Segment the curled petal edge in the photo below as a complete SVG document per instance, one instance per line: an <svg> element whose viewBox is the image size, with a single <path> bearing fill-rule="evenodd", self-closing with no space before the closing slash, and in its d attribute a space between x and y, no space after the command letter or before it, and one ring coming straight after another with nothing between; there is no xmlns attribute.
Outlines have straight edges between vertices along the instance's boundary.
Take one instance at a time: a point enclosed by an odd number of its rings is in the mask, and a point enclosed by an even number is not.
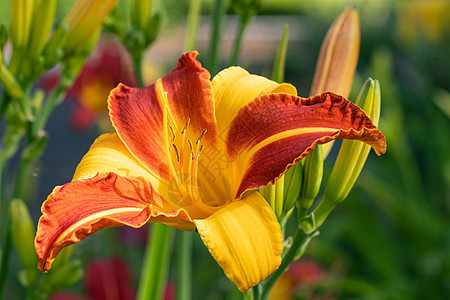
<svg viewBox="0 0 450 300"><path fill-rule="evenodd" d="M78 180L55 188L43 204L41 209L43 214L39 220L37 232L35 239L35 247L39 258L38 269L43 273L49 270L56 256L63 248L80 241L100 229L125 225L135 228L138 228L149 222L161 222L180 229L189 230L196 230L193 221L185 210L165 211L161 207L157 207L152 204L152 197L159 197L145 180L135 177L121 177L114 173L99 173L93 178Z"/></svg>

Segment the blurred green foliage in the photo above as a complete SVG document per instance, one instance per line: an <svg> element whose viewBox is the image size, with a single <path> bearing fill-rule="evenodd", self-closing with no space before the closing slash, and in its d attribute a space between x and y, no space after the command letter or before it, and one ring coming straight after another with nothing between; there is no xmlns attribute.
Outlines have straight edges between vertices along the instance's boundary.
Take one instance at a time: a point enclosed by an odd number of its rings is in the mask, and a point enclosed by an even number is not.
<svg viewBox="0 0 450 300"><path fill-rule="evenodd" d="M350 98L354 99L364 80L369 76L380 81L382 97L380 128L387 138L388 148L386 155L376 158L372 153L350 196L333 212L321 229L321 235L312 242L306 256L319 262L327 271L326 279L316 289L316 294L334 299L445 299L450 293L450 133L450 119L445 107L449 107L450 75L450 4L444 0L416 1L394 1L318 0L314 1L264 0L259 14L270 15L281 19L288 14L303 21L305 37L288 48L285 80L297 86L302 96L307 96L321 42L329 25L347 4L359 9L361 19L361 52L354 87ZM194 244L193 299L222 299L234 294L233 288L196 236ZM91 257L117 255L123 257L133 271L136 286L144 245L136 242L116 246L120 230L109 229L98 233L95 239L87 239L74 249L74 255L84 263ZM186 1L155 1L155 10L161 10L166 18L161 32L170 27L183 26L188 5ZM0 24L10 24L10 0L0 0ZM58 1L56 20L60 20L76 0ZM22 297L18 283L11 279L9 297ZM206 16L212 12L213 0L202 2L202 13ZM411 19L415 20L419 29L405 33ZM13 253L11 269L16 269L18 258ZM71 289L83 294L81 282ZM324 172L325 179L329 175L331 163ZM176 260L172 265L171 277L176 270ZM269 69L271 65L259 69ZM429 9L435 6L442 9ZM247 43L244 36L243 45Z"/></svg>

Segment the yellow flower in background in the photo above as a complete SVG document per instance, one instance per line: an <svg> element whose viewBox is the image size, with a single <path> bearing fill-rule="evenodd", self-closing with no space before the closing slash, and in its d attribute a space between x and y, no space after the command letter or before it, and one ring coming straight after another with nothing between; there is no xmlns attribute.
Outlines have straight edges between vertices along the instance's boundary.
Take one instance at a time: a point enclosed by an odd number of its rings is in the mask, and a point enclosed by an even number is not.
<svg viewBox="0 0 450 300"><path fill-rule="evenodd" d="M446 0L430 0L426 1L405 1L398 11L397 29L400 39L409 44L415 44L419 42L421 37L422 37L429 42L436 45L442 40L445 34L450 34L450 2Z"/></svg>
<svg viewBox="0 0 450 300"><path fill-rule="evenodd" d="M175 69L147 88L131 88L121 84L111 92L108 101L109 114L116 132L102 135L95 141L76 169L72 182L56 187L43 204L35 241L41 272L47 271L61 249L86 237L100 229L124 225L138 228L149 222L160 222L182 230L196 230L214 258L228 277L242 292L256 285L277 269L281 261L282 237L280 226L273 211L256 189L276 181L294 164L311 152L316 145L339 139L357 139L371 145L379 155L385 152L385 137L372 123L362 110L344 98L332 93L326 93L306 99L298 97L295 87L285 83L279 84L260 76L252 75L242 68L234 67L223 70L210 81L210 74L196 59L197 51L182 54Z"/></svg>

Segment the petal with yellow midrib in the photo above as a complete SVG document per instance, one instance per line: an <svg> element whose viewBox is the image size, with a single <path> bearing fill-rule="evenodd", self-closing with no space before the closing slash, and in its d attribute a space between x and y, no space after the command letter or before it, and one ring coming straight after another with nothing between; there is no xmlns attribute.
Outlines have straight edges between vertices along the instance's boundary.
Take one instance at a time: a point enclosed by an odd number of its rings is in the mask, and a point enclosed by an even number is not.
<svg viewBox="0 0 450 300"><path fill-rule="evenodd" d="M234 119L230 127L226 141L228 153L232 162L232 168L239 179L239 188L235 190L237 199L247 190L255 189L273 182L285 172L292 165L312 151L317 144L322 144L337 139L355 139L366 143L373 147L377 154L383 154L386 149L386 139L361 109L349 101L338 95L329 92L306 99L294 96L282 94L273 94L260 97L241 109Z"/></svg>
<svg viewBox="0 0 450 300"><path fill-rule="evenodd" d="M181 209L164 213L158 204L164 203L159 194L155 192L150 183L141 177L122 177L114 173L100 173L92 178L77 180L64 185L56 187L43 204L41 210L43 214L39 220L35 241L35 246L39 261L38 268L43 272L50 269L52 263L61 249L67 246L80 241L100 229L125 225L136 228L142 226L148 222L164 222L172 226L189 230L194 230L192 221L188 214Z"/></svg>

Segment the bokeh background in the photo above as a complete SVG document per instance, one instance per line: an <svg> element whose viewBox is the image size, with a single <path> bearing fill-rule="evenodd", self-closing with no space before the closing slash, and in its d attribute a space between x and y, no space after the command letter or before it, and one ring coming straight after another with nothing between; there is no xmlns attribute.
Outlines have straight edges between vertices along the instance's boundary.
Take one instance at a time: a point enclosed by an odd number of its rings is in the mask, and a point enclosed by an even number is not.
<svg viewBox="0 0 450 300"><path fill-rule="evenodd" d="M301 96L308 96L320 45L328 28L345 6L352 6L359 10L361 25L361 47L356 76L350 98L354 99L365 79L371 77L380 81L382 97L380 128L387 138L388 148L386 155L378 157L372 152L362 173L349 197L333 213L322 227L320 236L313 241L303 260L293 266L276 289L289 290L293 299L445 299L450 293L450 233L449 229L450 185L450 2L445 0L354 1L346 0L263 0L262 8L245 32L239 64L253 73L270 76L284 24L290 24L285 80L295 85ZM41 204L54 187L70 181L76 166L95 138L102 132L111 130L104 108L109 89L104 86L122 81L134 81L127 75L133 67L125 50L105 32L102 44L87 62L89 70L84 72L85 79L53 113L48 123L49 143L44 155L33 171L33 179L27 191L33 219L37 223ZM132 298L138 281L148 227L142 229L116 228L104 230L74 246L73 257L80 260L86 276L53 298L56 299L94 299L89 285L100 285L101 271L108 267L111 275L106 283L111 286L124 285L124 299ZM154 1L155 10L162 12L163 23L159 37L148 50L143 64L145 81L149 84L173 68L184 47L185 27L189 2L176 0ZM194 247L193 299L227 299L234 289L196 235ZM199 59L208 68L208 49L211 32L213 0L204 0L197 36L197 48L200 53ZM227 67L239 17L229 8L222 35L220 65ZM17 254L12 253L5 299L24 299L25 294L16 277L20 264ZM9 24L10 13L9 0L0 0L0 23ZM61 20L75 1L58 1L57 20ZM40 81L41 86L50 89L57 70ZM339 143L326 162L325 179L329 172ZM166 299L173 299L175 285L168 284ZM172 258L170 278L176 273L177 261ZM112 74L120 74L113 78L104 78Z"/></svg>

